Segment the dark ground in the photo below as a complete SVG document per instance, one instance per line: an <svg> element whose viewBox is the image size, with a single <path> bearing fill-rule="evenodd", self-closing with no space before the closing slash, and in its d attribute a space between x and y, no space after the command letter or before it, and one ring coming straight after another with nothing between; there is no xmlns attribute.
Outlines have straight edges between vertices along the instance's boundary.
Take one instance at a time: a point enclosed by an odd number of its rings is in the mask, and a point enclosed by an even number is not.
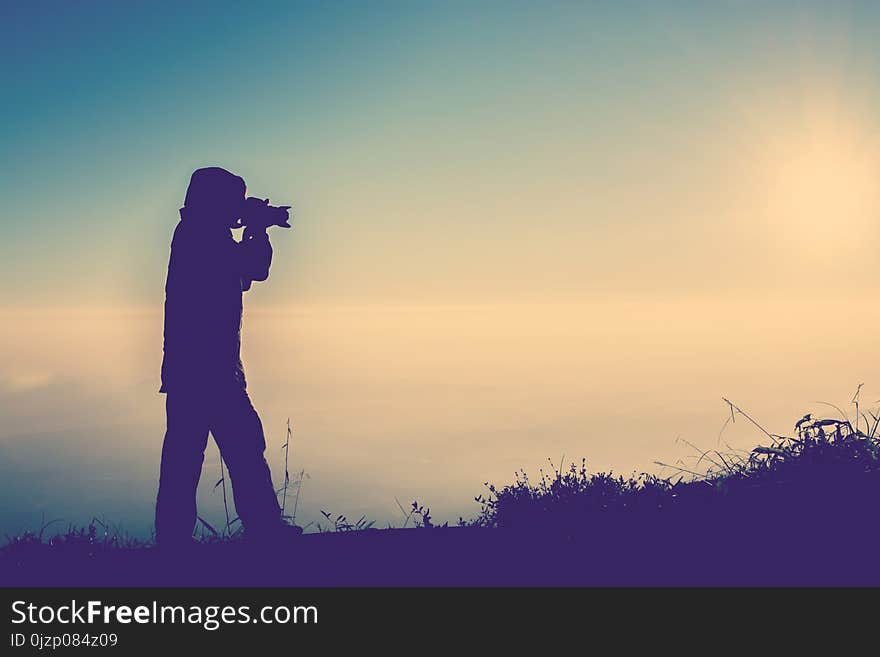
<svg viewBox="0 0 880 657"><path fill-rule="evenodd" d="M25 534L0 549L0 586L656 586L880 586L880 417L868 435L854 431L847 421L823 420L799 427L799 437L776 440L773 447L757 448L748 458L732 462L718 454L725 466L721 475L682 483L650 478L639 481L587 473L583 464L534 484L522 479L500 490L490 487L494 498L472 526L350 531L311 534L266 546L234 541L199 543L185 553L167 553L151 547L124 547L91 528L50 538Z"/></svg>
<svg viewBox="0 0 880 657"><path fill-rule="evenodd" d="M83 546L55 547L36 545L7 548L0 558L0 586L440 586L727 585L880 585L880 538L874 513L870 522L853 522L850 515L831 508L812 509L745 519L745 526L729 515L677 518L671 513L656 512L653 518L612 516L595 522L589 531L544 533L470 527L373 530L357 532L313 534L270 548L238 543L199 544L188 555L168 555L149 547L90 551Z"/></svg>

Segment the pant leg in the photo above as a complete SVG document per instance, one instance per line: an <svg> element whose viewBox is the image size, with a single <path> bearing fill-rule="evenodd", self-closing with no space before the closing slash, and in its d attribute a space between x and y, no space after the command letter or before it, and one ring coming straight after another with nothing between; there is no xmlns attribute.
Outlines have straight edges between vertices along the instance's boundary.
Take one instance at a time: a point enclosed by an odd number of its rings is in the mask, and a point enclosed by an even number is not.
<svg viewBox="0 0 880 657"><path fill-rule="evenodd" d="M208 438L209 422L203 400L179 393L168 393L166 400L167 428L162 449L159 486L156 504L156 542L165 544L184 543L191 540L197 517L196 494Z"/></svg>
<svg viewBox="0 0 880 657"><path fill-rule="evenodd" d="M235 389L226 394L223 399L212 412L210 429L225 461L231 478L235 506L247 534L258 534L274 531L281 522L281 511L271 479L270 469L264 457L265 439L261 421L245 390Z"/></svg>

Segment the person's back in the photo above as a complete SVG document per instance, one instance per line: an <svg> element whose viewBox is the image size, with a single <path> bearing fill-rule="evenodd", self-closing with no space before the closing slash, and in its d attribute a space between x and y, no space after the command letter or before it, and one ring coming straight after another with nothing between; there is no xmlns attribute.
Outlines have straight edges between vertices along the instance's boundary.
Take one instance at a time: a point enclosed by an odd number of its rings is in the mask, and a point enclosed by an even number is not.
<svg viewBox="0 0 880 657"><path fill-rule="evenodd" d="M240 330L242 315L242 289L252 280L266 280L271 259L271 248L267 236L251 236L239 243L234 240L229 228L215 225L197 215L182 218L175 230L172 241L165 292L164 355L162 369L162 392L174 387L186 387L233 379L238 385L245 386L240 354Z"/></svg>
<svg viewBox="0 0 880 657"><path fill-rule="evenodd" d="M173 235L165 291L164 349L161 392L166 393L167 429L164 442L156 511L156 541L162 545L189 544L196 519L196 492L209 431L214 437L231 474L236 509L248 535L275 536L284 526L264 455L265 443L261 422L248 397L240 353L240 331L242 316L242 292L268 277L272 251L265 228L248 226L241 242L234 240L231 230L242 215L246 189L243 179L220 168L197 169L191 179L181 217Z"/></svg>

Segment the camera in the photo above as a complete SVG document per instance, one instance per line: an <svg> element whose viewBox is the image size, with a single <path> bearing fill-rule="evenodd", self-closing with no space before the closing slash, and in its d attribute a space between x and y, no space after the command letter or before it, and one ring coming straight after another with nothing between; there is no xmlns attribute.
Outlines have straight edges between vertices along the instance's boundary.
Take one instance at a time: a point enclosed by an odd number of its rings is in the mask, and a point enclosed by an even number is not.
<svg viewBox="0 0 880 657"><path fill-rule="evenodd" d="M253 228L267 228L274 225L290 229L289 216L289 210L291 206L273 206L268 204L268 199L261 199L253 197L247 197L242 204L241 214L238 220L238 227L247 226Z"/></svg>

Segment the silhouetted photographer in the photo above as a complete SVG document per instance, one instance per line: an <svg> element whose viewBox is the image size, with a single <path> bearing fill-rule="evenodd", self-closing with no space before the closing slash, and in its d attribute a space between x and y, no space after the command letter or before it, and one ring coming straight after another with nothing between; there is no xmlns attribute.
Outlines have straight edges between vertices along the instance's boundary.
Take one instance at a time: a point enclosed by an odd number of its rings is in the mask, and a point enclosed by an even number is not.
<svg viewBox="0 0 880 657"><path fill-rule="evenodd" d="M265 199L247 198L245 180L219 167L197 169L192 175L172 242L165 292L164 349L161 392L166 393L167 430L164 438L156 512L156 536L159 546L185 546L191 544L197 516L196 497L209 431L214 437L231 477L235 505L248 539L273 540L300 533L300 529L284 522L264 455L265 441L261 420L249 400L240 352L240 331L242 316L242 292L250 289L252 282L267 280L273 253L266 230L270 226L290 227L288 216L289 206L273 207ZM245 227L241 242L234 239L232 228Z"/></svg>

